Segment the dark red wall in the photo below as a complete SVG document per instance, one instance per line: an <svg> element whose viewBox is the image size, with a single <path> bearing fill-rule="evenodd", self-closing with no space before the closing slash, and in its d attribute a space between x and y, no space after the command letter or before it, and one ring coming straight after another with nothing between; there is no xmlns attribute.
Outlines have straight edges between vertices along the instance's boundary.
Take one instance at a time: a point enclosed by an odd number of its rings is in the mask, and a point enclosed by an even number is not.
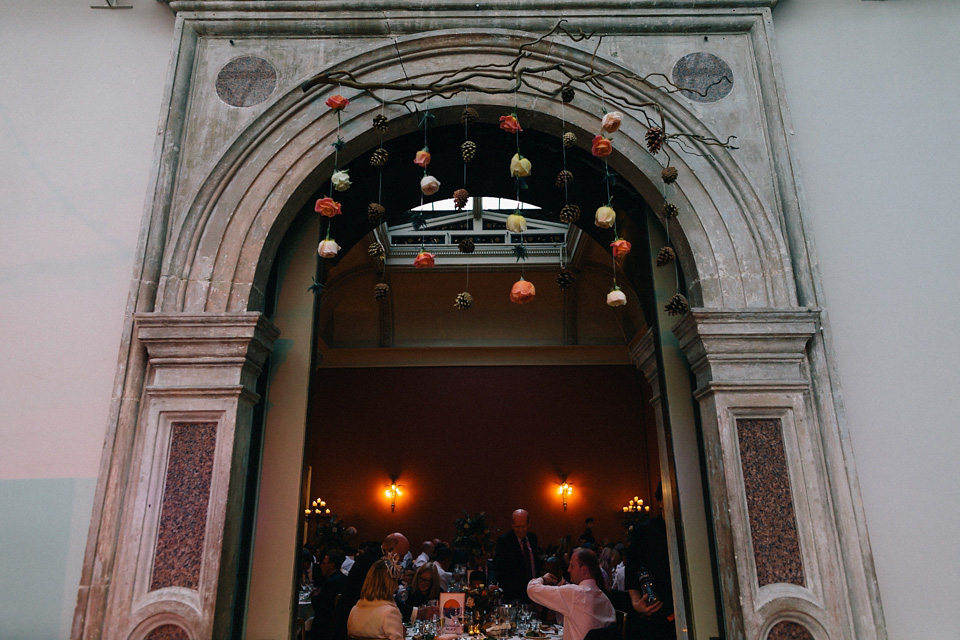
<svg viewBox="0 0 960 640"><path fill-rule="evenodd" d="M531 512L531 530L539 534L542 546L557 543L561 536L570 535L575 543L587 516L595 518L596 539L622 540L621 507L635 494L650 502L659 474L654 417L648 401L650 395L636 370L628 366L563 367L452 367L318 370L314 382L307 464L312 465L312 498L322 497L338 516L357 527L359 540L375 540L392 531L405 532L415 547L434 536L452 542L455 520L464 510L487 513L492 535L509 528L511 510L521 507ZM383 491L395 474L404 493L393 513ZM556 489L564 472L575 488L565 513Z"/></svg>

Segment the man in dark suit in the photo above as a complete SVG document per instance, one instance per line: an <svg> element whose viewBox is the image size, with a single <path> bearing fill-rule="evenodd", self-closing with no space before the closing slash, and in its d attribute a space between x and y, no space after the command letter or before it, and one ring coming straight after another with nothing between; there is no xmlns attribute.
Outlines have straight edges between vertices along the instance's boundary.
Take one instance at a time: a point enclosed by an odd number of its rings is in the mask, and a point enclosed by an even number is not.
<svg viewBox="0 0 960 640"><path fill-rule="evenodd" d="M512 530L500 536L497 541L495 561L496 573L500 587L503 591L503 602L517 601L526 603L530 601L526 591L527 584L531 579L540 575L539 549L536 535L528 531L529 515L527 511L519 509L512 513Z"/></svg>
<svg viewBox="0 0 960 640"><path fill-rule="evenodd" d="M314 579L314 588L311 594L311 602L314 612L312 628L308 637L312 640L332 640L334 636L334 622L336 598L342 591L347 578L340 570L345 557L343 551L336 549L331 549L324 555L321 563L314 565L313 573Z"/></svg>

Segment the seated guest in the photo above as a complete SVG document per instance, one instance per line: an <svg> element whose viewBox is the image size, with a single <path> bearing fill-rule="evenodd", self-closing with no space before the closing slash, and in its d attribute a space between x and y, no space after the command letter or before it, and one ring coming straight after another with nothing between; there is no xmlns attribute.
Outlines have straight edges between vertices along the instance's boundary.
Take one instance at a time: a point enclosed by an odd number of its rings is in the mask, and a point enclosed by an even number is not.
<svg viewBox="0 0 960 640"><path fill-rule="evenodd" d="M396 567L396 575L400 574L399 565L392 563L390 558L377 560L369 570L361 590L361 598L350 611L347 623L347 633L352 638L374 638L390 640L404 640L405 634L401 614L394 600L394 595L397 588L397 578L394 577L393 568Z"/></svg>
<svg viewBox="0 0 960 640"><path fill-rule="evenodd" d="M583 640L587 633L594 629L611 626L616 623L616 614L613 606L601 587L602 578L596 553L588 549L578 548L572 553L569 568L571 584L556 585L556 577L550 574L531 580L527 587L527 593L532 601L564 615L563 640Z"/></svg>
<svg viewBox="0 0 960 640"><path fill-rule="evenodd" d="M439 576L439 586L442 591L447 591L454 575L448 570L453 566L454 555L453 550L448 547L442 547L437 550L434 562Z"/></svg>
<svg viewBox="0 0 960 640"><path fill-rule="evenodd" d="M408 598L407 602L410 606L419 607L432 600L438 600L441 591L439 573L435 563L428 562L417 570L414 576L412 590Z"/></svg>
<svg viewBox="0 0 960 640"><path fill-rule="evenodd" d="M311 594L311 602L314 612L314 618L309 637L313 640L331 640L334 636L334 622L336 598L342 591L347 577L340 571L345 557L343 551L334 548L324 555L321 563L315 566L314 575L314 588Z"/></svg>
<svg viewBox="0 0 960 640"><path fill-rule="evenodd" d="M480 588L486 585L486 576L483 570L477 569L471 571L469 575L469 587L472 589Z"/></svg>
<svg viewBox="0 0 960 640"><path fill-rule="evenodd" d="M419 568L431 560L434 553L434 545L432 541L424 541L421 548L421 552L412 563L415 568Z"/></svg>

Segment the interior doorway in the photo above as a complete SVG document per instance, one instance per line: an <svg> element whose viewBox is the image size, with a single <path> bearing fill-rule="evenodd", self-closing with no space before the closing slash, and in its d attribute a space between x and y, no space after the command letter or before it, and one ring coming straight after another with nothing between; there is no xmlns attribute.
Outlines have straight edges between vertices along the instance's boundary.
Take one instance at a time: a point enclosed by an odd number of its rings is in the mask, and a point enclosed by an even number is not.
<svg viewBox="0 0 960 640"><path fill-rule="evenodd" d="M656 323L656 297L650 239L648 205L624 178L612 189L620 218L619 236L630 238L635 248L625 259L611 260L609 231L593 224L591 209L560 235L556 256L527 265L509 255L498 259L482 252L479 260L449 252L427 271L402 262L404 234L411 235L410 214L426 209L428 249L442 254L443 233L456 226L441 203L420 205L411 159L422 142L418 133L408 133L383 145L400 166L380 181L361 153L348 165L355 186L340 198L346 207L360 208L375 192L394 213L383 225L364 224L361 216L332 223L342 250L334 260L315 261L315 244L326 232L308 200L282 245L275 265L276 324L282 329L281 362L298 358L304 379L273 377L269 394L262 486L290 488L290 466L270 446L271 430L281 431L297 418L291 407L305 411L299 514L315 499L324 498L342 520L358 529L358 541L371 540L397 528L415 540L448 536L461 512L487 511L494 527L504 529L515 502L525 502L547 543L579 534L586 516L593 517L603 538L623 541L622 509L635 495L651 505L656 484L663 476L676 502L674 469L652 404L653 396L631 353ZM555 221L564 195L552 185L518 201L504 164L511 140L490 147L471 184L482 223L471 226L497 233L510 206L536 221ZM283 558L271 536L273 518L258 518L247 626L280 617L267 611L266 600L289 618L293 581L266 574L267 557ZM701 501L699 519L689 518L687 536L701 545L695 555L686 550L680 509L673 525L677 602L693 607L685 575L691 558L709 584L707 620L718 627L709 530ZM586 154L572 153L567 162L584 185L573 196L587 203L605 199L604 164ZM554 149L556 137L528 128L529 146L542 148L544 181L564 168ZM521 276L537 286L535 301L522 306L509 301L510 286ZM436 155L454 150L459 142L454 124L430 146ZM610 308L605 300L615 276L628 298L627 306ZM564 477L579 489L564 511L555 491ZM394 480L406 489L392 511L382 490ZM296 537L283 547L291 568L306 525L303 517ZM576 285L561 290L555 281L562 264L575 274ZM475 302L470 309L455 309L455 296L469 290ZM385 261L366 250L377 241L386 247ZM381 282L389 285L389 297L376 299L373 288ZM698 450L683 452L699 475ZM323 283L315 298L306 291L311 282ZM501 133L491 126L482 139L495 140ZM689 386L680 391L690 404Z"/></svg>

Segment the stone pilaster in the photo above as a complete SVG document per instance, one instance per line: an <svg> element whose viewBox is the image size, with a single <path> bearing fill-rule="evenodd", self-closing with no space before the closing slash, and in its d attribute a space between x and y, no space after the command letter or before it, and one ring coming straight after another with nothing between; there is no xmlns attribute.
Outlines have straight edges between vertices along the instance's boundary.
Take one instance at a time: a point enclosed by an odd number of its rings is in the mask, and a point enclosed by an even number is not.
<svg viewBox="0 0 960 640"><path fill-rule="evenodd" d="M842 588L843 578L835 523L825 505L827 490L816 415L812 407L806 345L819 329L819 311L799 310L691 311L673 329L696 377L695 397L700 403L728 638L753 638L782 637L786 629L805 634L796 637L847 638L850 627L848 597Z"/></svg>
<svg viewBox="0 0 960 640"><path fill-rule="evenodd" d="M148 363L133 455L130 494L123 513L116 563L107 607L104 638L122 638L227 637L239 549L240 521L247 467L256 381L278 332L260 313L173 315L149 313L135 315L136 337L146 347Z"/></svg>

